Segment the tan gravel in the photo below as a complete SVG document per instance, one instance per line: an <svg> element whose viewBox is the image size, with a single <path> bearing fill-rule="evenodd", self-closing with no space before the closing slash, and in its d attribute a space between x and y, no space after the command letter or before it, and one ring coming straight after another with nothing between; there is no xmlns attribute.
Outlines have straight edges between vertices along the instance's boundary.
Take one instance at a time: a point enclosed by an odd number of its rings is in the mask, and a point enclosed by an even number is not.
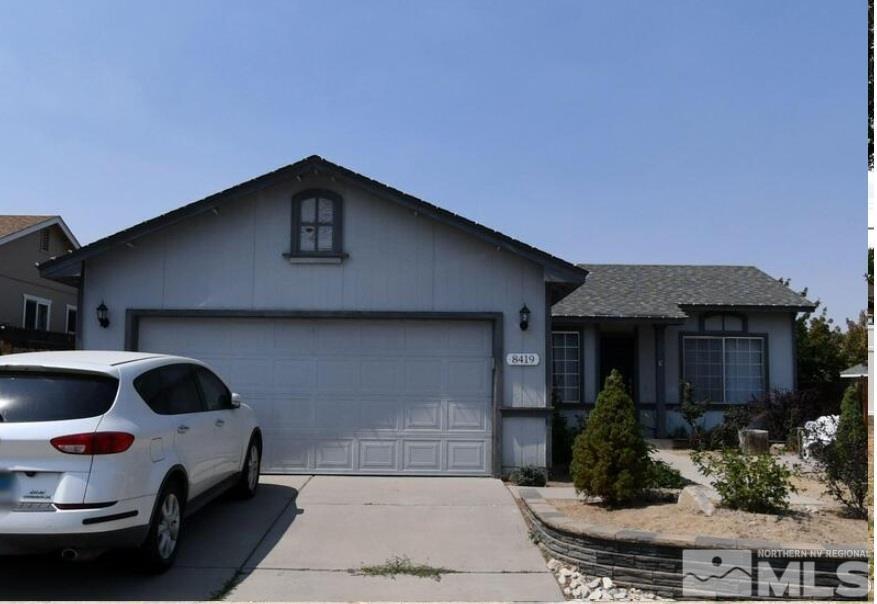
<svg viewBox="0 0 877 604"><path fill-rule="evenodd" d="M611 510L597 504L568 499L556 499L548 501L567 516L598 525L684 535L704 535L726 538L748 538L790 543L838 544L851 545L869 543L868 521L844 518L837 508L818 509L813 511L797 510L792 514L784 516L757 514L719 508L711 518L701 514L682 511L673 503L663 503L623 509Z"/></svg>

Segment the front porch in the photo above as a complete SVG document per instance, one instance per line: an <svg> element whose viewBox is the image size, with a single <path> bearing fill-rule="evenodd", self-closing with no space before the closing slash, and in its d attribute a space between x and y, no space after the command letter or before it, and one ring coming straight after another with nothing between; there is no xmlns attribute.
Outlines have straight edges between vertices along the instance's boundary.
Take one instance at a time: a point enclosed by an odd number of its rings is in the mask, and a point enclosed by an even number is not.
<svg viewBox="0 0 877 604"><path fill-rule="evenodd" d="M668 325L681 326L682 321L662 319L601 321L589 319L569 320L553 320L551 353L552 365L552 405L568 415L587 413L592 409L604 381L613 369L617 369L622 375L635 402L639 421L647 437L665 438L677 424L679 362L667 363ZM672 419L668 427L668 413Z"/></svg>

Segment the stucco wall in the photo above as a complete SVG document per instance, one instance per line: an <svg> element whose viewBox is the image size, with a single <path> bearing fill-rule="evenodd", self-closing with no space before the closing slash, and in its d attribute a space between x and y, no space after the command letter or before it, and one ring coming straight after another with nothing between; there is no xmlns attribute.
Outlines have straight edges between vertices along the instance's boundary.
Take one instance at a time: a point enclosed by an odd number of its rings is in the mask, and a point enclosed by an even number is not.
<svg viewBox="0 0 877 604"><path fill-rule="evenodd" d="M49 251L40 250L40 235L38 231L12 241L0 247L0 323L7 323L16 327L22 327L25 294L51 300L49 331L64 332L66 327L66 305L77 306L77 289L40 277L35 264L65 253L69 244L58 226L50 226Z"/></svg>
<svg viewBox="0 0 877 604"><path fill-rule="evenodd" d="M353 188L314 177L302 183L273 186L251 197L223 205L217 214L207 213L88 261L86 266L84 309L93 309L103 300L110 309L111 325L102 330L88 312L83 330L83 347L117 349L124 347L125 308L192 309L254 309L502 312L504 316L504 352L536 352L545 359L545 291L543 267L454 229ZM281 255L290 250L291 198L295 192L312 187L332 189L344 197L344 250L350 256L336 265L292 264ZM518 418L504 422L504 434L512 445L504 454L504 465L520 462L544 465L545 420L538 418ZM545 367L504 367L504 406L545 406ZM529 330L520 331L517 312L524 303L532 310ZM541 434L542 450L531 446L536 433Z"/></svg>

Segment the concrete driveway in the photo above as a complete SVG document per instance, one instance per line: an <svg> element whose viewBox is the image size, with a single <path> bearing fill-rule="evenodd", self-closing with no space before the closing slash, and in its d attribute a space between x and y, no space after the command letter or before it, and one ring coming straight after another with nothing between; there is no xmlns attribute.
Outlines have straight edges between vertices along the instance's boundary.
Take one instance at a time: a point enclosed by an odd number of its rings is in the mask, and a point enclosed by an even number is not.
<svg viewBox="0 0 877 604"><path fill-rule="evenodd" d="M536 547L529 541L525 525L509 492L499 480L479 478L426 478L263 476L259 495L251 502L218 501L191 518L175 568L159 577L137 575L118 554L91 563L65 564L43 558L0 560L0 599L61 600L188 600L219 598L231 600L480 600L539 601L564 599ZM453 571L436 579L407 576L365 576L355 571L366 565L381 565L396 557L407 557L413 563Z"/></svg>

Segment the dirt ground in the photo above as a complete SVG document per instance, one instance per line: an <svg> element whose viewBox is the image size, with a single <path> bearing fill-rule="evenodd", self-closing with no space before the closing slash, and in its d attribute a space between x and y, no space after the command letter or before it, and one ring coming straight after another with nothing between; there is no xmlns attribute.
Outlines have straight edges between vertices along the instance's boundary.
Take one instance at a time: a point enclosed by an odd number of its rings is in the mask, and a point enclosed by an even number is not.
<svg viewBox="0 0 877 604"><path fill-rule="evenodd" d="M556 508L570 517L605 526L690 535L706 535L716 537L761 539L780 542L855 545L869 542L868 524L866 520L843 518L837 508L818 509L814 511L796 510L791 514L784 516L757 514L719 508L712 517L680 510L674 503L664 503L624 509L609 510L599 505L568 499L548 500Z"/></svg>

